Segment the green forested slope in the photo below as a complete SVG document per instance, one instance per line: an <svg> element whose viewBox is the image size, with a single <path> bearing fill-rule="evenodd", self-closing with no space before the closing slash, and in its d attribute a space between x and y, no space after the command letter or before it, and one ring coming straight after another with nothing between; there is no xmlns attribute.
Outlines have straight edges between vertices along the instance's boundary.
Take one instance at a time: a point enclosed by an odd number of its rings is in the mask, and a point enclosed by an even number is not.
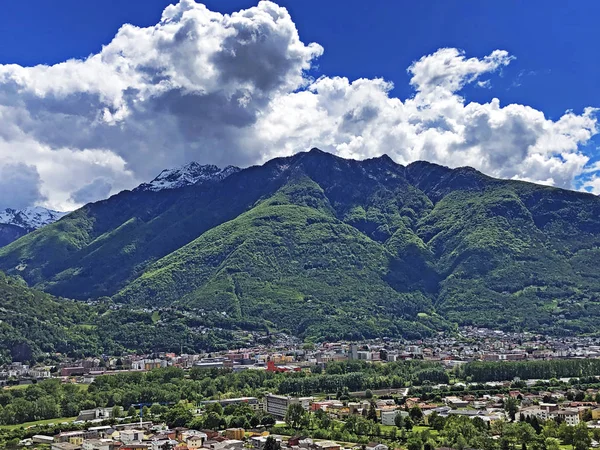
<svg viewBox="0 0 600 450"><path fill-rule="evenodd" d="M124 351L150 352L155 351L174 351L182 348L195 351L222 348L226 344L233 344L234 338L230 333L224 332L203 333L192 330L193 320L174 311L156 324L150 313L132 308L116 308L107 300L92 305L54 297L46 293L27 287L23 281L0 273L0 364L12 361L31 361L52 359L56 353L72 356L98 356L104 354L119 354Z"/></svg>
<svg viewBox="0 0 600 450"><path fill-rule="evenodd" d="M197 312L218 314L232 323L261 323L300 335L324 338L427 334L457 324L563 332L597 333L596 321L600 313L600 276L595 268L600 260L600 201L596 196L519 182L493 179L469 168L450 169L420 161L404 168L385 157L364 161L346 160L315 150L246 169L217 183L202 184L170 192L127 192L84 208L0 250L0 269L20 275L30 283L59 295L82 298L110 295L117 302L135 306L171 305Z"/></svg>
<svg viewBox="0 0 600 450"><path fill-rule="evenodd" d="M414 280L415 287L405 283L412 280L400 271L404 261L395 257L382 245L336 218L332 207L321 188L307 177L290 180L287 185L246 213L207 232L191 243L150 266L145 274L116 296L115 300L138 304L145 304L149 298L168 303L176 302L195 309L216 310L237 318L250 317L258 319L264 317L295 334L305 334L328 338L344 335L355 336L415 335L429 330L422 324L412 322L419 312L431 310L431 297L417 289L418 280Z"/></svg>

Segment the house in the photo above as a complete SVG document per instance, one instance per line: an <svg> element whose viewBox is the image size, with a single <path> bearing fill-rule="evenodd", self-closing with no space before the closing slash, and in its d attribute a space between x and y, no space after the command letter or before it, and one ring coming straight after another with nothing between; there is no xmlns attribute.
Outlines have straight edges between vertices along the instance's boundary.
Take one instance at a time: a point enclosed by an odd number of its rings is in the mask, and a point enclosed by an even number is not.
<svg viewBox="0 0 600 450"><path fill-rule="evenodd" d="M123 445L118 449L123 450L147 450L151 448L151 444L133 443L129 444L125 444Z"/></svg>
<svg viewBox="0 0 600 450"><path fill-rule="evenodd" d="M600 408L596 408L591 411L592 416L592 420L600 420Z"/></svg>
<svg viewBox="0 0 600 450"><path fill-rule="evenodd" d="M381 421L382 425L391 426L395 426L395 420L397 415L402 415L400 416L405 417L409 415L410 414L406 411L398 410L390 410L386 411L381 411Z"/></svg>
<svg viewBox="0 0 600 450"><path fill-rule="evenodd" d="M240 440L231 439L222 442L224 445L223 449L230 450L242 450L244 447L244 441Z"/></svg>
<svg viewBox="0 0 600 450"><path fill-rule="evenodd" d="M297 366L285 365L276 365L274 361L270 360L268 361L267 362L267 366L266 370L269 372L277 373L290 372L300 372L301 368Z"/></svg>
<svg viewBox="0 0 600 450"><path fill-rule="evenodd" d="M68 443L80 446L82 445L85 435L85 431L72 431L70 432L66 432L58 434L54 438L55 442L60 443Z"/></svg>
<svg viewBox="0 0 600 450"><path fill-rule="evenodd" d="M331 441L319 441L321 442L316 442L315 441L314 446L316 450L341 450L341 446L335 442Z"/></svg>
<svg viewBox="0 0 600 450"><path fill-rule="evenodd" d="M300 441L301 441L306 438L302 437L304 436L295 436L289 438L287 443L288 447L299 446Z"/></svg>
<svg viewBox="0 0 600 450"><path fill-rule="evenodd" d="M151 444L151 450L161 450L174 448L178 443L176 440L166 439L154 439Z"/></svg>
<svg viewBox="0 0 600 450"><path fill-rule="evenodd" d="M32 438L32 442L34 443L47 444L51 445L54 441L54 438L50 436L42 435L34 435Z"/></svg>
<svg viewBox="0 0 600 450"><path fill-rule="evenodd" d="M264 447L268 436L254 436L256 437L251 437L250 441L252 445L253 448L257 450L262 450ZM277 443L281 444L282 440L280 437L272 436L275 439Z"/></svg>
<svg viewBox="0 0 600 450"><path fill-rule="evenodd" d="M239 440L243 440L245 436L245 430L242 428L229 428L225 430L225 436L229 439Z"/></svg>
<svg viewBox="0 0 600 450"><path fill-rule="evenodd" d="M110 440L91 439L89 440L85 440L82 445L82 450L113 450L114 441Z"/></svg>
<svg viewBox="0 0 600 450"><path fill-rule="evenodd" d="M114 428L111 426L100 426L96 427L92 427L88 428L88 432L93 432L97 433L99 439L100 438L110 438L115 432ZM88 436L88 438L90 438L91 439L92 438Z"/></svg>
<svg viewBox="0 0 600 450"><path fill-rule="evenodd" d="M61 377L81 376L85 374L88 370L81 366L76 366L78 367L63 367L61 370Z"/></svg>
<svg viewBox="0 0 600 450"><path fill-rule="evenodd" d="M366 445L366 450L389 450L388 446L387 446L383 444L375 443L374 442Z"/></svg>
<svg viewBox="0 0 600 450"><path fill-rule="evenodd" d="M120 439L123 444L128 444L142 441L144 437L144 435L143 431L137 430L124 430L120 432Z"/></svg>
<svg viewBox="0 0 600 450"><path fill-rule="evenodd" d="M56 442L58 443L53 443L51 446L51 450L81 450L81 446L67 442Z"/></svg>
<svg viewBox="0 0 600 450"><path fill-rule="evenodd" d="M188 440L192 438L199 438L202 442L203 443L208 439L208 435L205 433L201 431L193 430L188 430L182 433L181 434L181 440L187 443Z"/></svg>
<svg viewBox="0 0 600 450"><path fill-rule="evenodd" d="M453 407L460 408L464 408L468 406L469 402L465 400L460 399L459 397L453 396L449 396L444 398L445 403Z"/></svg>
<svg viewBox="0 0 600 450"><path fill-rule="evenodd" d="M202 447L204 442L204 438L197 436L190 436L186 441L186 443L189 449L198 449Z"/></svg>
<svg viewBox="0 0 600 450"><path fill-rule="evenodd" d="M80 411L76 421L88 421L100 419L101 420L110 419L112 416L112 408L97 408L89 410L84 410Z"/></svg>

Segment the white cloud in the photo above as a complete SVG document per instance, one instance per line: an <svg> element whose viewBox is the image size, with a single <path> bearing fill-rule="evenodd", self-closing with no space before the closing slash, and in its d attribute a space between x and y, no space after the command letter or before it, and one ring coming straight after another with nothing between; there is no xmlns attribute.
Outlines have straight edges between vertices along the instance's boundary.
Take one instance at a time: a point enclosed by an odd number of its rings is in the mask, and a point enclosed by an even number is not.
<svg viewBox="0 0 600 450"><path fill-rule="evenodd" d="M146 28L125 25L102 51L83 60L71 60L52 66L25 67L0 64L0 165L23 164L34 168L40 179L29 184L37 194L27 201L60 209L70 208L148 180L162 170L194 160L204 163L249 165L316 146L345 157L362 158L387 153L400 163L423 159L451 166L471 165L491 175L572 187L574 178L586 171L587 157L579 149L598 131L594 109L578 114L568 112L555 122L546 118L542 112L523 105L501 105L497 98L486 104L468 103L459 93L468 82L490 87L489 75L500 70L515 59L504 50L493 50L487 57L468 57L458 49L446 48L417 60L408 69L416 95L404 100L390 96L392 85L383 79L307 78L306 72L324 50L317 44L303 44L288 11L268 1L229 16L214 12L190 0L166 8L158 25Z"/></svg>

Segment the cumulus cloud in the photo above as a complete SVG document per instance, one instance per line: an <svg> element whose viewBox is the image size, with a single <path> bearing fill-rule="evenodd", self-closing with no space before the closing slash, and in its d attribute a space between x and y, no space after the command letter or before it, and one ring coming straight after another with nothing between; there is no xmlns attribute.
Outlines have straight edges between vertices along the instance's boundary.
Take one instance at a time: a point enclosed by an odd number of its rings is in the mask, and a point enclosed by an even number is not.
<svg viewBox="0 0 600 450"><path fill-rule="evenodd" d="M501 70L515 58L503 50L493 50L486 57L469 57L459 50L448 47L422 57L408 68L415 95L405 100L390 95L392 84L382 79L349 80L339 77L309 78L307 72L324 50L318 43L303 44L288 10L268 1L230 15L220 14L190 0L166 7L158 24L145 28L125 24L102 51L83 60L71 60L51 66L22 67L14 64L0 65L0 165L23 164L34 168L40 179L30 184L39 195L29 197L29 203L41 203L56 209L72 208L150 179L163 169L194 160L203 163L249 165L316 146L345 157L364 158L387 153L400 164L423 159L451 166L470 165L492 175L572 188L574 179L590 168L581 148L598 131L594 108L578 114L571 112L554 121L546 118L542 112L521 104L502 105L498 99L482 104L465 101L460 90L470 82L489 88L492 74Z"/></svg>
<svg viewBox="0 0 600 450"><path fill-rule="evenodd" d="M41 182L40 177L35 167L20 163L7 163L0 166L0 211L8 208L21 209L44 199L40 191L40 186Z"/></svg>

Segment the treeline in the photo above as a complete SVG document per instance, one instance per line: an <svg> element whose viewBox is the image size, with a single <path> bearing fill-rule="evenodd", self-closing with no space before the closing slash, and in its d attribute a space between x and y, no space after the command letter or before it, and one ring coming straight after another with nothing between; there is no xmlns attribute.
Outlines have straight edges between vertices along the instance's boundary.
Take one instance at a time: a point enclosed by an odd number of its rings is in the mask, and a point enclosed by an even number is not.
<svg viewBox="0 0 600 450"><path fill-rule="evenodd" d="M472 362L464 365L459 368L457 373L460 378L475 382L502 381L513 380L514 378L527 379L547 379L565 377L578 377L595 376L600 375L600 359L564 359L562 360L534 361L506 362Z"/></svg>
<svg viewBox="0 0 600 450"><path fill-rule="evenodd" d="M265 389L276 390L281 375L270 374L264 371L248 371L241 373L232 373L225 371L213 371L193 369L189 374L178 368L164 368L145 373L128 373L100 376L86 389L74 384L61 384L58 379L46 380L21 389L0 390L0 424L10 425L37 420L77 416L80 410L101 407L111 408L117 406L126 410L135 404L141 403L172 404L182 400L194 403L218 396L227 396L258 395Z"/></svg>
<svg viewBox="0 0 600 450"><path fill-rule="evenodd" d="M121 407L126 410L132 405L140 403L173 404L183 401L195 403L205 400L243 396L261 397L267 392L278 392L284 394L308 395L318 393L335 393L342 390L349 391L401 387L427 380L434 382L447 381L447 375L440 365L421 361L412 361L377 365L354 362L343 364L333 364L327 367L326 373L314 374L304 372L281 374L251 370L235 373L228 370L206 369L195 368L187 372L182 369L173 367L155 370L145 373L128 373L100 376L85 389L73 384L62 384L56 379L43 381L23 389L13 389L0 391L0 424L16 424L36 420L76 416L80 410L98 407Z"/></svg>
<svg viewBox="0 0 600 450"><path fill-rule="evenodd" d="M406 387L415 384L420 385L427 382L436 383L447 383L449 379L448 375L440 364L423 361L408 361L390 363L383 365L375 365L360 361L349 361L347 362L334 362L327 365L325 374L309 375L303 373L283 379L279 385L278 391L283 394L309 395L315 393L335 393L343 390L350 391L357 391L369 389L382 389Z"/></svg>

